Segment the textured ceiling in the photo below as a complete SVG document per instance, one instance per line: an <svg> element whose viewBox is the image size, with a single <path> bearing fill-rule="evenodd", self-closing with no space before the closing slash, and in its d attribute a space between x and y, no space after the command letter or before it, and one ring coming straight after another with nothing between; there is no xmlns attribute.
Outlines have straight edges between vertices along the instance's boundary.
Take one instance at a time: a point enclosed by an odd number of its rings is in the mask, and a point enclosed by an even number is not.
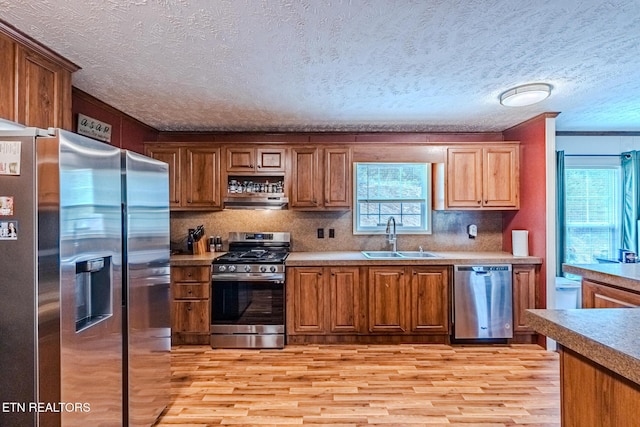
<svg viewBox="0 0 640 427"><path fill-rule="evenodd" d="M82 67L74 76L73 85L159 130L366 131L501 131L544 112L558 112L557 129L561 131L640 131L640 8L635 0L169 0L0 0L0 18ZM531 82L547 82L553 86L552 97L538 104L519 108L502 107L498 101L500 93L514 86Z"/></svg>

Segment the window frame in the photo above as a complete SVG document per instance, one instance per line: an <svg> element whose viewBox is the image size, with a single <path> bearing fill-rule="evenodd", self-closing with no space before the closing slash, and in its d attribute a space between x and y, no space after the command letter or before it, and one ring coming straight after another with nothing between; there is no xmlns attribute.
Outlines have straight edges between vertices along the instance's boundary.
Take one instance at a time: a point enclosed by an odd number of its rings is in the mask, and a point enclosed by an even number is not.
<svg viewBox="0 0 640 427"><path fill-rule="evenodd" d="M360 208L357 189L358 189L358 166L371 164L376 165L392 164L403 165L423 165L425 168L425 174L424 178L425 184L425 199L400 199L396 202L388 201L391 203L414 203L418 200L421 204L421 221L424 225L424 228L415 228L403 229L400 223L399 217L403 214L393 215L397 222L396 233L406 235L424 235L433 233L432 222L432 205L433 201L432 196L432 164L427 162L397 162L390 161L386 162L353 162L353 181L352 179L353 193L352 226L354 235L381 235L385 234L386 222L384 226L380 225L375 228L369 228L363 229L359 226ZM379 203L386 202L381 200ZM373 202L377 199L371 199Z"/></svg>
<svg viewBox="0 0 640 427"><path fill-rule="evenodd" d="M616 188L612 189L614 210L613 214L614 222L611 224L584 224L582 228L589 228L607 230L611 230L612 234L609 248L611 251L611 259L616 259L617 250L620 246L621 242L622 212L622 169L618 159L614 157L610 158L595 156L587 158L576 157L565 160L565 170L575 169L598 170L606 169L615 171L617 174L617 179ZM580 225L570 226L566 213L566 200L565 203L565 260L562 262L579 262L568 259L569 253L569 230L572 228L580 228ZM592 263L598 263L597 259L588 261ZM565 175L565 183L567 178Z"/></svg>

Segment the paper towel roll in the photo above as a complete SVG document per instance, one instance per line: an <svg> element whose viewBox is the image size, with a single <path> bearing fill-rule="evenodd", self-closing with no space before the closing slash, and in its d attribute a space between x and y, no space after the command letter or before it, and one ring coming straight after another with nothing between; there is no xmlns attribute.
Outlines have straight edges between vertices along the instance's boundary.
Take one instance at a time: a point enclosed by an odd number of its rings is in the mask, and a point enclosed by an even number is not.
<svg viewBox="0 0 640 427"><path fill-rule="evenodd" d="M528 245L528 230L512 230L512 240L513 256L529 256Z"/></svg>

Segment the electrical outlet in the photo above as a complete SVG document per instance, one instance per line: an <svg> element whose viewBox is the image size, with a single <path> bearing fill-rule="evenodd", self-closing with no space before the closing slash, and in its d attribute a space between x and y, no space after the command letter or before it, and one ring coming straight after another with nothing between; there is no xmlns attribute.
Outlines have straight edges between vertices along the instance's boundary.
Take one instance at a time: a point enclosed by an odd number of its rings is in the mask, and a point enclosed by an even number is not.
<svg viewBox="0 0 640 427"><path fill-rule="evenodd" d="M332 228L330 228L329 231L329 238L335 238L335 230Z"/></svg>
<svg viewBox="0 0 640 427"><path fill-rule="evenodd" d="M469 224L467 228L468 237L471 239L475 239L477 236L477 226L474 224Z"/></svg>
<svg viewBox="0 0 640 427"><path fill-rule="evenodd" d="M318 228L317 231L317 238L322 239L324 238L324 229L322 228Z"/></svg>

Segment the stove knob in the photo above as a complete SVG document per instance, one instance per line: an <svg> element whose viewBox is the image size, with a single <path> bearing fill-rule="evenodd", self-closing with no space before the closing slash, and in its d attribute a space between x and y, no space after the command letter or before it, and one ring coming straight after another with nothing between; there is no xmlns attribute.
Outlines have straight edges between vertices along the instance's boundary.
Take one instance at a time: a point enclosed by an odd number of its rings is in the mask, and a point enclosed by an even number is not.
<svg viewBox="0 0 640 427"><path fill-rule="evenodd" d="M236 266L234 265L230 265L229 268L229 272L235 272L236 270Z"/></svg>
<svg viewBox="0 0 640 427"><path fill-rule="evenodd" d="M249 265L245 265L244 267L244 271L246 272L250 272L251 270L251 266Z"/></svg>
<svg viewBox="0 0 640 427"><path fill-rule="evenodd" d="M275 273L277 269L276 266L271 266L270 268L270 272Z"/></svg>
<svg viewBox="0 0 640 427"><path fill-rule="evenodd" d="M218 271L222 272L226 271L226 267L225 265L221 265L218 267Z"/></svg>
<svg viewBox="0 0 640 427"><path fill-rule="evenodd" d="M260 266L260 272L264 273L264 272L268 271L267 270L266 266Z"/></svg>

